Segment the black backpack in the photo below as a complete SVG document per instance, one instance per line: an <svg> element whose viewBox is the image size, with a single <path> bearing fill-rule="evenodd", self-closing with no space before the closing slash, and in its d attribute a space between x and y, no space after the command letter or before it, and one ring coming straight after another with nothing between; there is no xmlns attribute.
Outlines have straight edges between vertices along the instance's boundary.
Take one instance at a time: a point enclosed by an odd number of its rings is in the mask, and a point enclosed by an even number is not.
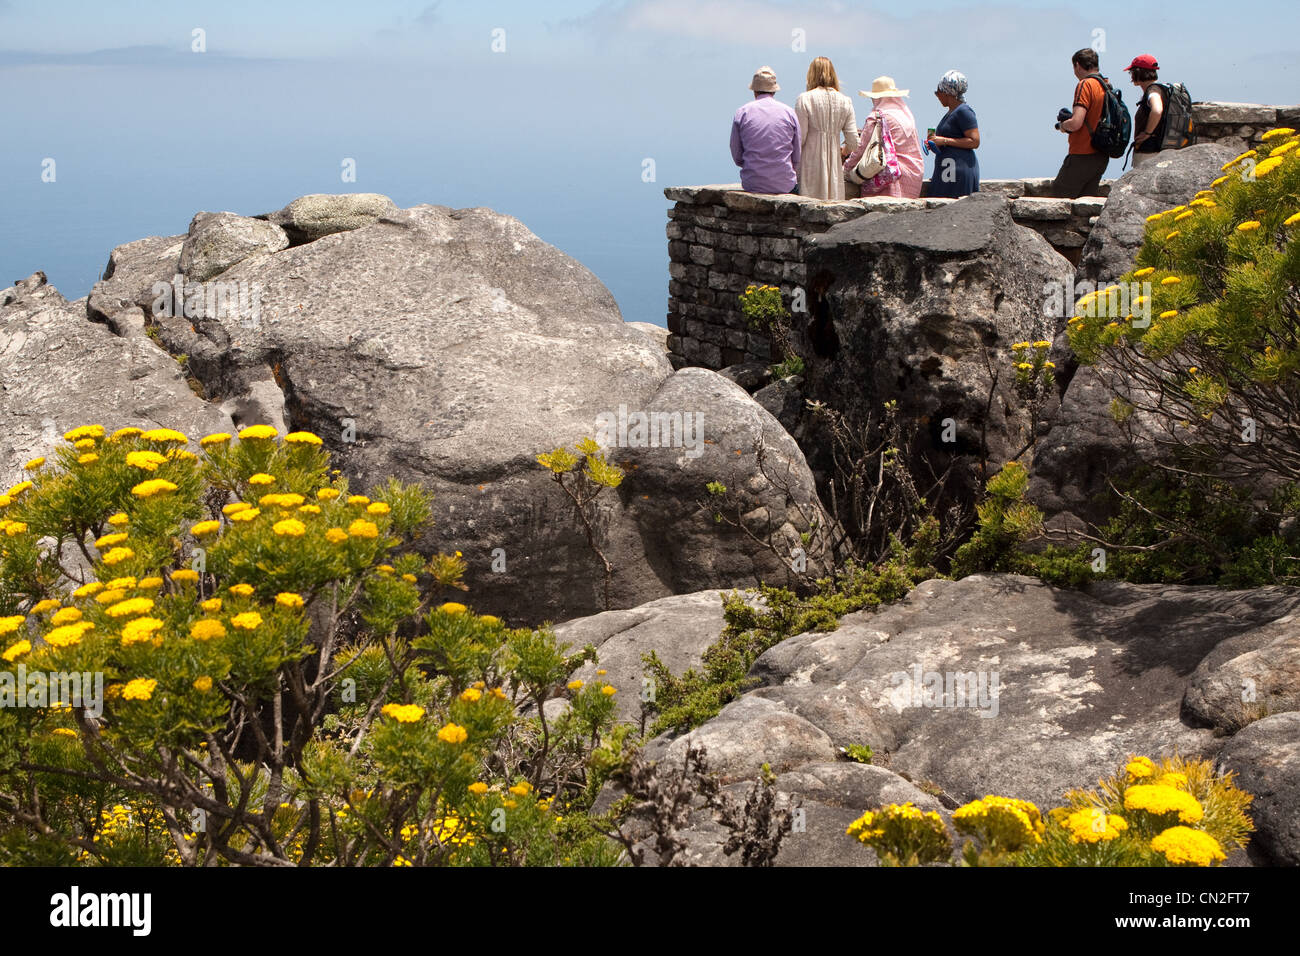
<svg viewBox="0 0 1300 956"><path fill-rule="evenodd" d="M1195 130L1192 112L1192 100L1184 85L1180 83L1159 84L1164 96L1164 132L1159 145L1159 150L1180 149L1195 142Z"/></svg>
<svg viewBox="0 0 1300 956"><path fill-rule="evenodd" d="M1125 155L1132 132L1132 122L1129 112L1122 99L1122 94L1111 86L1100 74L1089 74L1089 78L1097 79L1102 85L1105 92L1100 119L1095 129L1090 129L1091 143L1095 149L1114 158L1119 158Z"/></svg>

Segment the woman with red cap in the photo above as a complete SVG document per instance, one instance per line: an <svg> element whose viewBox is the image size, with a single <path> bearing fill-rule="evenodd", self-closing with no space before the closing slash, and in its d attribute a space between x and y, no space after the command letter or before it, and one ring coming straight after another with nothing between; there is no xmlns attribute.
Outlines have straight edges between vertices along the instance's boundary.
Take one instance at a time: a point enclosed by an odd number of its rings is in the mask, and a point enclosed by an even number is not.
<svg viewBox="0 0 1300 956"><path fill-rule="evenodd" d="M1137 104L1134 117L1134 139L1133 166L1135 169L1158 152L1165 132L1166 118L1163 87L1157 81L1158 60L1148 54L1135 57L1126 69L1130 73L1133 84L1141 88L1143 92Z"/></svg>

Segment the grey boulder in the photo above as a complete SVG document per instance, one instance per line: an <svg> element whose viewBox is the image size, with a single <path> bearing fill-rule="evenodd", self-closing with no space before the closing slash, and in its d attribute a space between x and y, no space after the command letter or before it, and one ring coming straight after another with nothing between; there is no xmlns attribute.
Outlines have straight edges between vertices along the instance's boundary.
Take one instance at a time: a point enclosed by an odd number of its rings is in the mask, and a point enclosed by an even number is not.
<svg viewBox="0 0 1300 956"><path fill-rule="evenodd" d="M392 200L382 194L368 193L349 194L312 194L297 198L280 210L260 217L282 228L293 245L311 242L328 235L357 229L399 211Z"/></svg>
<svg viewBox="0 0 1300 956"><path fill-rule="evenodd" d="M180 253L179 268L186 278L198 282L204 282L217 276L235 264L256 255L277 252L289 246L289 240L283 229L272 223L227 212L199 212L193 219Z"/></svg>
<svg viewBox="0 0 1300 956"><path fill-rule="evenodd" d="M1232 737L1219 755L1222 767L1237 774L1236 784L1254 797L1249 812L1257 827L1249 850L1263 853L1268 862L1281 866L1300 866L1300 712L1291 712L1263 718L1249 725Z"/></svg>

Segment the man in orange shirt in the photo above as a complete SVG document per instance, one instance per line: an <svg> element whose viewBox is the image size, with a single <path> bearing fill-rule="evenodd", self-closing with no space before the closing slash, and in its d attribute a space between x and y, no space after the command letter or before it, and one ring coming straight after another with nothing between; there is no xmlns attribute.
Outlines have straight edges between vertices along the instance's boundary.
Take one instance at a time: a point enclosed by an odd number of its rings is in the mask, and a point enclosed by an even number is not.
<svg viewBox="0 0 1300 956"><path fill-rule="evenodd" d="M1078 82L1075 90L1071 115L1057 124L1057 128L1068 135L1069 151L1053 183L1053 195L1059 198L1075 198L1096 194L1110 159L1108 155L1095 149L1091 141L1091 134L1101 120L1106 88L1095 76L1100 65L1096 51L1086 47L1074 53L1072 58L1073 70Z"/></svg>

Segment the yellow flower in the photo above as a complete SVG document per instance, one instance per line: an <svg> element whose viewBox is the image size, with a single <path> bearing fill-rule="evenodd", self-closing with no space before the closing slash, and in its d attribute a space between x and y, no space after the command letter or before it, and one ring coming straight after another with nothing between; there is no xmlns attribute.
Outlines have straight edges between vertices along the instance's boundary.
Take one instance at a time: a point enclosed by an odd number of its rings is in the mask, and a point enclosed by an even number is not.
<svg viewBox="0 0 1300 956"><path fill-rule="evenodd" d="M222 599L218 597L214 597L200 602L201 609L208 613L216 613L220 611L222 607Z"/></svg>
<svg viewBox="0 0 1300 956"><path fill-rule="evenodd" d="M1175 317L1179 314L1177 310L1167 310L1160 314L1159 318L1164 319L1169 319Z"/></svg>
<svg viewBox="0 0 1300 956"><path fill-rule="evenodd" d="M361 519L356 519L349 524L348 531L348 535L354 537L372 539L378 537L378 528L374 523Z"/></svg>
<svg viewBox="0 0 1300 956"><path fill-rule="evenodd" d="M425 712L424 708L414 704L407 705L391 703L382 707L382 713L401 723L414 723L422 719ZM439 736L442 736L440 731Z"/></svg>
<svg viewBox="0 0 1300 956"><path fill-rule="evenodd" d="M55 647L59 648L73 646L79 643L83 635L94 628L94 623L83 621L55 628L44 635L46 642Z"/></svg>
<svg viewBox="0 0 1300 956"><path fill-rule="evenodd" d="M501 687L495 687L490 690L490 695L501 701L508 701L508 696Z"/></svg>
<svg viewBox="0 0 1300 956"><path fill-rule="evenodd" d="M521 797L529 795L533 789L531 784L526 781L521 781L508 788L509 792Z"/></svg>
<svg viewBox="0 0 1300 956"><path fill-rule="evenodd" d="M207 435L200 439L200 446L205 449L209 447L222 444L231 441L232 437L229 433L220 432Z"/></svg>
<svg viewBox="0 0 1300 956"><path fill-rule="evenodd" d="M168 462L166 457L154 451L144 450L129 452L126 457L126 465L150 472L156 471L159 466Z"/></svg>
<svg viewBox="0 0 1300 956"><path fill-rule="evenodd" d="M574 679L566 685L569 690L576 692L581 690L585 683L580 679Z"/></svg>
<svg viewBox="0 0 1300 956"><path fill-rule="evenodd" d="M222 513L226 516L230 516L236 513L250 509L252 505L246 502L232 502L223 506Z"/></svg>
<svg viewBox="0 0 1300 956"><path fill-rule="evenodd" d="M75 428L65 433L63 437L66 441L74 443L85 438L100 438L104 436L105 430L103 426L98 424L94 425L88 425Z"/></svg>
<svg viewBox="0 0 1300 956"><path fill-rule="evenodd" d="M114 547L104 554L101 559L104 564L110 566L117 564L130 559L134 557L134 551L126 547Z"/></svg>
<svg viewBox="0 0 1300 956"><path fill-rule="evenodd" d="M438 731L437 737L441 740L450 744L457 744L462 743L467 740L468 734L464 727L453 723L449 723Z"/></svg>
<svg viewBox="0 0 1300 956"><path fill-rule="evenodd" d="M113 587L111 586L97 595L96 594L95 601L100 604L114 604L126 597L126 588Z"/></svg>
<svg viewBox="0 0 1300 956"><path fill-rule="evenodd" d="M178 431L166 428L157 428L143 432L141 438L146 441L161 443L170 443L185 444L189 441L185 435Z"/></svg>
<svg viewBox="0 0 1300 956"><path fill-rule="evenodd" d="M138 497L147 498L160 493L165 493L177 490L177 485L164 479L150 479L136 485L132 490L132 494Z"/></svg>
<svg viewBox="0 0 1300 956"><path fill-rule="evenodd" d="M1121 816L1106 813L1101 807L1089 807L1076 810L1065 817L1063 825L1071 834L1071 843L1089 843L1108 842L1119 837L1129 826Z"/></svg>
<svg viewBox="0 0 1300 956"><path fill-rule="evenodd" d="M497 617L492 615L481 615L478 619L480 623L490 626L495 626L501 624L501 620Z"/></svg>
<svg viewBox="0 0 1300 956"><path fill-rule="evenodd" d="M347 504L360 505L365 505L370 503L370 499L366 496L357 494L349 496L347 500Z"/></svg>
<svg viewBox="0 0 1300 956"><path fill-rule="evenodd" d="M98 454L91 452L80 455L77 460L77 463L83 465L91 464L99 460Z"/></svg>
<svg viewBox="0 0 1300 956"><path fill-rule="evenodd" d="M124 647L134 644L151 640L151 634L163 627L163 622L157 618L143 617L132 620L125 625L122 631L121 642Z"/></svg>
<svg viewBox="0 0 1300 956"><path fill-rule="evenodd" d="M54 735L75 738L78 736L76 731L65 727L54 728L51 733Z"/></svg>
<svg viewBox="0 0 1300 956"><path fill-rule="evenodd" d="M285 443L298 444L321 445L323 440L313 433L305 431L298 431L287 434L284 438Z"/></svg>
<svg viewBox="0 0 1300 956"><path fill-rule="evenodd" d="M60 601L56 599L46 599L39 602L32 607L30 613L33 614L39 614L60 608Z"/></svg>
<svg viewBox="0 0 1300 956"><path fill-rule="evenodd" d="M192 525L190 531L193 536L198 537L202 537L216 532L220 530L221 524L219 520L203 520Z"/></svg>
<svg viewBox="0 0 1300 956"><path fill-rule="evenodd" d="M1156 765L1150 758L1143 756L1136 756L1129 761L1125 769L1130 780L1139 780L1154 776L1157 771Z"/></svg>
<svg viewBox="0 0 1300 956"><path fill-rule="evenodd" d="M617 689L611 685L605 684L601 689L601 693L607 696L612 696L617 693Z"/></svg>
<svg viewBox="0 0 1300 956"><path fill-rule="evenodd" d="M1171 285L1180 284L1182 280L1177 276L1168 276L1161 280L1161 284L1166 286Z"/></svg>
<svg viewBox="0 0 1300 956"><path fill-rule="evenodd" d="M289 608L301 608L304 604L303 598L299 594L291 592L280 592L275 599L277 604Z"/></svg>
<svg viewBox="0 0 1300 956"><path fill-rule="evenodd" d="M1211 186L1216 188L1226 182L1232 177L1226 175L1216 178L1213 182L1212 180Z"/></svg>
<svg viewBox="0 0 1300 956"><path fill-rule="evenodd" d="M1014 852L1027 846L1041 843L1041 836L1045 829L1038 808L1031 802L996 796L988 796L962 806L953 812L953 824L958 830L978 838L990 849Z"/></svg>
<svg viewBox="0 0 1300 956"><path fill-rule="evenodd" d="M0 656L7 662L11 663L17 658L31 651L31 642L25 639L22 639L9 646Z"/></svg>
<svg viewBox="0 0 1300 956"><path fill-rule="evenodd" d="M1191 374L1196 374L1200 369L1196 366L1192 366L1187 370Z"/></svg>
<svg viewBox="0 0 1300 956"><path fill-rule="evenodd" d="M11 616L0 617L0 635L4 635L11 634L24 624L26 620L26 615L15 615Z"/></svg>
<svg viewBox="0 0 1300 956"><path fill-rule="evenodd" d="M1257 179L1262 178L1270 173L1281 165L1283 161L1283 156L1273 156L1258 163L1254 169L1254 174Z"/></svg>
<svg viewBox="0 0 1300 956"><path fill-rule="evenodd" d="M439 606L438 610L443 613L452 614L462 614L466 612L468 608L464 605L456 602L447 602Z"/></svg>
<svg viewBox="0 0 1300 956"><path fill-rule="evenodd" d="M1146 222L1153 222L1163 217L1167 213L1162 212L1156 213L1146 216Z"/></svg>
<svg viewBox="0 0 1300 956"><path fill-rule="evenodd" d="M93 595L104 588L103 583L96 581L92 581L78 588L72 592L74 597L85 597Z"/></svg>
<svg viewBox="0 0 1300 956"><path fill-rule="evenodd" d="M143 614L153 609L155 603L153 599L145 597L136 597L114 604L106 609L106 613L110 616L116 618L130 615Z"/></svg>
<svg viewBox="0 0 1300 956"><path fill-rule="evenodd" d="M232 522L250 522L256 519L260 514L260 510L256 508L248 507L228 515L228 519Z"/></svg>
<svg viewBox="0 0 1300 956"><path fill-rule="evenodd" d="M1261 224L1257 221L1252 220L1241 223L1236 227L1236 231L1241 232L1249 232L1258 229Z"/></svg>
<svg viewBox="0 0 1300 956"><path fill-rule="evenodd" d="M348 540L348 534L340 528L332 527L325 532L325 539L331 543L337 544Z"/></svg>
<svg viewBox="0 0 1300 956"><path fill-rule="evenodd" d="M1173 221L1177 222L1194 216L1194 212L1190 211L1182 213L1175 217Z"/></svg>
<svg viewBox="0 0 1300 956"><path fill-rule="evenodd" d="M300 537L305 534L306 528L302 522L296 519L289 518L276 522L273 526L274 533L281 536Z"/></svg>
<svg viewBox="0 0 1300 956"><path fill-rule="evenodd" d="M1174 787L1163 784L1140 784L1128 788L1125 792L1124 799L1125 808L1132 811L1142 811L1157 816L1176 814L1180 823L1195 823L1200 821L1204 812L1200 803L1190 794Z"/></svg>
<svg viewBox="0 0 1300 956"><path fill-rule="evenodd" d="M9 498L14 498L18 497L34 486L32 481L28 480L24 480L11 487L4 495Z"/></svg>
<svg viewBox="0 0 1300 956"><path fill-rule="evenodd" d="M266 473L257 473L250 476L248 480L250 485L269 485L275 483L276 477Z"/></svg>
<svg viewBox="0 0 1300 956"><path fill-rule="evenodd" d="M391 510L389 504L382 502L373 502L367 506L367 512L371 514L378 515L388 514Z"/></svg>
<svg viewBox="0 0 1300 956"><path fill-rule="evenodd" d="M323 500L332 500L338 498L340 493L338 489L334 488L323 488L318 490L316 494L318 499Z"/></svg>
<svg viewBox="0 0 1300 956"><path fill-rule="evenodd" d="M409 573L404 573L401 577L403 581L413 584L417 583L418 578L414 575Z"/></svg>
<svg viewBox="0 0 1300 956"><path fill-rule="evenodd" d="M102 550L120 544L128 539L128 534L125 532L117 532L104 535L95 541L95 548Z"/></svg>
<svg viewBox="0 0 1300 956"><path fill-rule="evenodd" d="M1174 230L1166 234L1165 239L1166 241L1171 240L1180 235L1180 230Z"/></svg>
<svg viewBox="0 0 1300 956"><path fill-rule="evenodd" d="M468 791L476 795L481 796L488 792L488 785L480 781L476 781L468 786Z"/></svg>
<svg viewBox="0 0 1300 956"><path fill-rule="evenodd" d="M284 508L293 507L302 503L304 500L303 496L293 493L270 493L262 496L259 500L259 504L264 507L278 506Z"/></svg>
<svg viewBox="0 0 1300 956"><path fill-rule="evenodd" d="M131 426L116 429L109 437L110 440L114 441L143 434L143 430L137 427Z"/></svg>
<svg viewBox="0 0 1300 956"><path fill-rule="evenodd" d="M247 597L252 596L255 590L252 585L245 583L240 583L230 586L228 589L231 594L242 597Z"/></svg>
<svg viewBox="0 0 1300 956"><path fill-rule="evenodd" d="M608 672L604 669L599 669L595 672L597 676L605 676Z"/></svg>
<svg viewBox="0 0 1300 956"><path fill-rule="evenodd" d="M468 702L478 702L482 696L482 691L472 687L467 689L460 694L460 700Z"/></svg>
<svg viewBox="0 0 1300 956"><path fill-rule="evenodd" d="M1162 774L1156 781L1157 784L1182 788L1187 786L1188 780L1186 774L1180 772L1173 771Z"/></svg>
<svg viewBox="0 0 1300 956"><path fill-rule="evenodd" d="M261 615L252 611L239 614L231 618L230 623L234 627L246 630L253 630L260 626L262 619Z"/></svg>
<svg viewBox="0 0 1300 956"><path fill-rule="evenodd" d="M298 508L299 512L311 514L321 514L322 510L319 505L311 504L305 504Z"/></svg>
<svg viewBox="0 0 1300 956"><path fill-rule="evenodd" d="M376 566L375 565L375 570L382 574L388 575L393 574L395 570L393 566L386 564L381 564Z"/></svg>
<svg viewBox="0 0 1300 956"><path fill-rule="evenodd" d="M201 693L206 693L210 691L213 685L213 681L210 676L204 675L196 679L192 684L193 688Z"/></svg>
<svg viewBox="0 0 1300 956"><path fill-rule="evenodd" d="M26 462L23 466L23 470L33 471L38 469L44 465L46 460L45 457L36 457Z"/></svg>
<svg viewBox="0 0 1300 956"><path fill-rule="evenodd" d="M64 609L55 612L49 620L50 624L71 624L77 620L81 620L82 616L81 610L76 607L64 607Z"/></svg>
<svg viewBox="0 0 1300 956"><path fill-rule="evenodd" d="M201 641L224 637L227 633L225 627L216 619L207 618L199 620L192 625L190 631L190 637L196 640Z"/></svg>
<svg viewBox="0 0 1300 956"><path fill-rule="evenodd" d="M157 685L157 681L153 679L137 678L130 681L123 687L121 695L124 700L136 700L145 701L150 700Z"/></svg>
<svg viewBox="0 0 1300 956"><path fill-rule="evenodd" d="M1273 139L1288 137L1295 134L1296 130L1288 127L1279 127L1265 132L1261 137L1261 142L1266 142Z"/></svg>
<svg viewBox="0 0 1300 956"><path fill-rule="evenodd" d="M1150 844L1151 848L1165 857L1167 861L1175 865L1209 866L1216 862L1223 861L1226 857L1218 842L1210 834L1184 826L1176 826L1165 830L1152 839Z"/></svg>
<svg viewBox="0 0 1300 956"><path fill-rule="evenodd" d="M239 439L244 440L273 439L278 435L278 431L273 426L262 424L258 424L245 427L239 431Z"/></svg>
<svg viewBox="0 0 1300 956"><path fill-rule="evenodd" d="M115 527L121 527L129 523L129 518L124 512L118 512L108 518L107 520L109 524Z"/></svg>

